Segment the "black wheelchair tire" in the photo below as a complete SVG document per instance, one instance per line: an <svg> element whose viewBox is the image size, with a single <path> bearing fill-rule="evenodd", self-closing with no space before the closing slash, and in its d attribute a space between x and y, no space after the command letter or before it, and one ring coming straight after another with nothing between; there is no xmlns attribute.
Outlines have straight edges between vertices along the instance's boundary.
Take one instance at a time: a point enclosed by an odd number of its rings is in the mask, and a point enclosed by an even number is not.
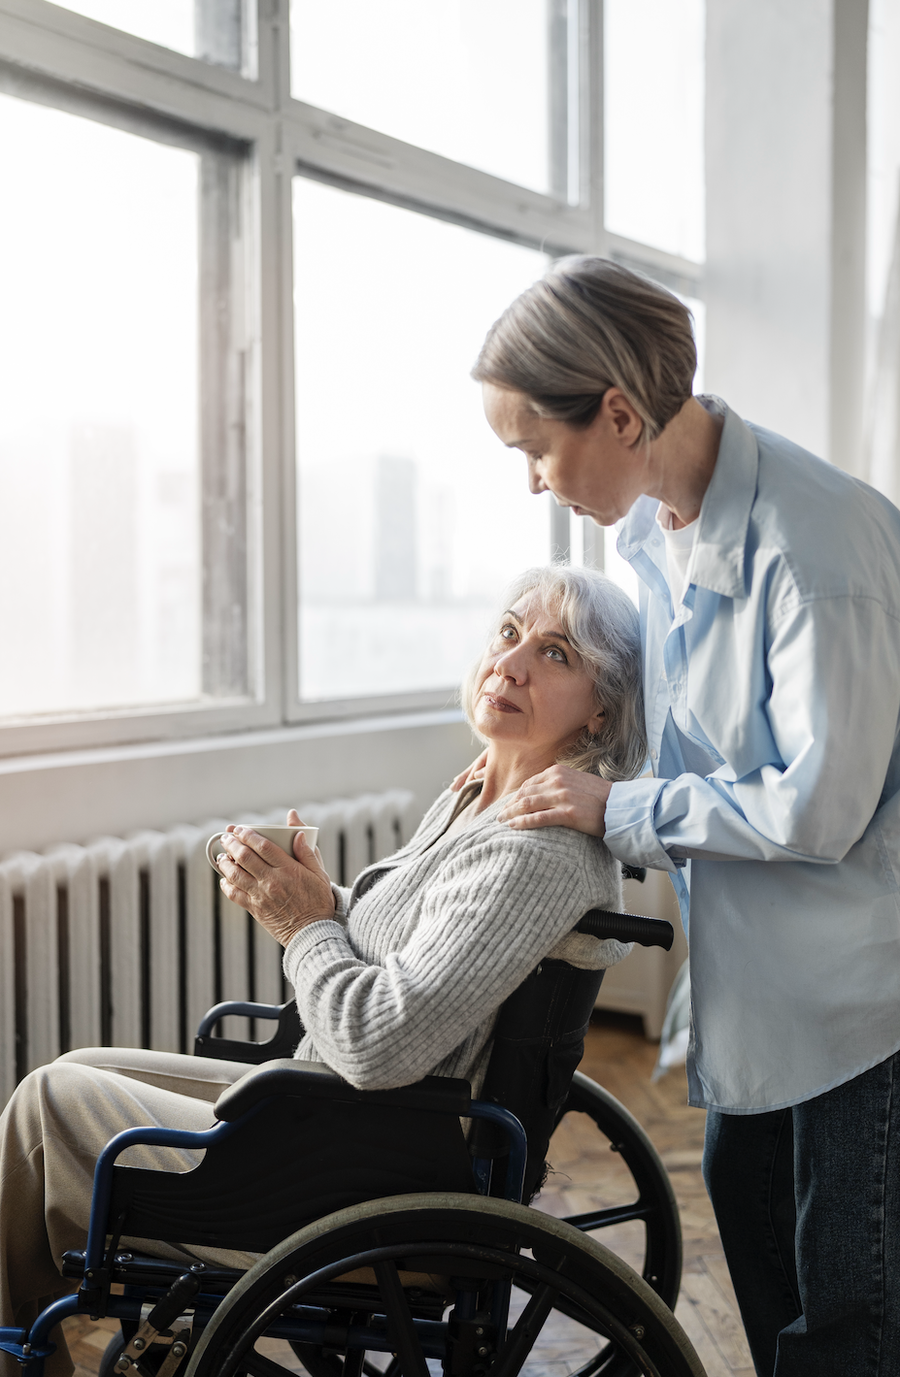
<svg viewBox="0 0 900 1377"><path fill-rule="evenodd" d="M645 1226L644 1254L641 1272L643 1279L661 1298L670 1309L674 1310L680 1287L682 1264L682 1240L678 1207L667 1172L649 1137L635 1118L613 1095L581 1072L576 1072L559 1118L573 1112L585 1112L608 1141L605 1149L615 1151L627 1167L634 1183L635 1195L632 1203L612 1210L565 1217L565 1222L602 1241L602 1230L626 1219L641 1219ZM548 1156L553 1161L552 1138Z"/></svg>
<svg viewBox="0 0 900 1377"><path fill-rule="evenodd" d="M116 1365L126 1344L125 1334L121 1331L111 1337L101 1356L98 1368L98 1377L116 1377Z"/></svg>
<svg viewBox="0 0 900 1377"><path fill-rule="evenodd" d="M577 1368L579 1373L635 1372L651 1377L704 1377L702 1365L675 1318L652 1288L603 1245L565 1222L501 1199L439 1193L385 1198L340 1211L299 1231L257 1262L234 1287L215 1312L191 1357L185 1377L277 1377L288 1369L257 1352L254 1345L272 1324L283 1324L310 1293L349 1272L374 1266L394 1279L378 1296L392 1333L407 1332L407 1353L399 1352L403 1377L427 1373L424 1352L405 1300L397 1301L397 1270L422 1262L424 1270L452 1276L452 1268L475 1277L505 1278L528 1297L525 1314L489 1356L454 1365L461 1377L478 1377L494 1368L508 1377L529 1371L525 1364L546 1321L564 1317L599 1350L599 1358Z"/></svg>

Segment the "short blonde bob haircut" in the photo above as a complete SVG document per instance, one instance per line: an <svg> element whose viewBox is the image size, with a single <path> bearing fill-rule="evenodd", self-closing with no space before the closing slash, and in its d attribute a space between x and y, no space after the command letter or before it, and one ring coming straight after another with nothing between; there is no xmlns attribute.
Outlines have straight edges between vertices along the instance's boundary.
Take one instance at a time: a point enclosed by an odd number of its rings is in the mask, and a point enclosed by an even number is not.
<svg viewBox="0 0 900 1377"><path fill-rule="evenodd" d="M516 298L490 329L471 375L477 380L524 393L537 415L585 429L594 420L606 390L615 385L627 396L643 422L642 442L651 443L691 396L697 360L690 312L677 297L648 278L600 256L573 255L554 262L544 277Z"/></svg>
<svg viewBox="0 0 900 1377"><path fill-rule="evenodd" d="M577 655L594 679L596 703L605 713L602 730L594 736L585 728L577 741L560 755L559 762L614 782L636 778L645 765L647 750L643 711L640 634L638 612L625 592L603 573L561 564L531 568L515 579L507 591L501 609L512 608L522 597L535 592L545 610L552 610ZM461 692L463 710L474 730L473 711L480 659L466 677Z"/></svg>

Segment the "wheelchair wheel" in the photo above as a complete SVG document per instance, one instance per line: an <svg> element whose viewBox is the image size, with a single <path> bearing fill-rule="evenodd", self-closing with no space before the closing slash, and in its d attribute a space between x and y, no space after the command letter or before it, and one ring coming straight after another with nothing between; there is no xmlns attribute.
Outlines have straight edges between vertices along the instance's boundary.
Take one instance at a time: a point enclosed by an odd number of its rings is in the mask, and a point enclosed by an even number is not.
<svg viewBox="0 0 900 1377"><path fill-rule="evenodd" d="M115 1377L116 1371L116 1364L120 1358L126 1344L125 1335L121 1331L111 1337L101 1357L98 1369L98 1377Z"/></svg>
<svg viewBox="0 0 900 1377"><path fill-rule="evenodd" d="M186 1377L282 1377L297 1370L293 1354L314 1350L344 1377L357 1377L367 1356L396 1355L389 1368L405 1377L429 1377L428 1359L441 1361L447 1377L540 1377L550 1364L561 1377L628 1371L654 1377L704 1377L699 1359L674 1318L653 1290L606 1248L570 1225L528 1208L497 1199L455 1194L397 1196L340 1211L298 1232L260 1260L220 1304L192 1356Z"/></svg>
<svg viewBox="0 0 900 1377"><path fill-rule="evenodd" d="M656 1291L670 1309L674 1309L680 1286L682 1259L681 1231L678 1209L669 1178L659 1156L639 1123L614 1096L583 1074L576 1072L548 1153L549 1161L564 1174L567 1153L575 1149L597 1151L595 1138L588 1144L577 1124L561 1124L567 1115L586 1114L606 1141L601 1143L602 1169L596 1190L591 1192L597 1206L579 1214L562 1216L566 1222L598 1239L627 1262ZM580 1138L580 1144L572 1144L571 1134ZM547 1184L553 1189L552 1174Z"/></svg>

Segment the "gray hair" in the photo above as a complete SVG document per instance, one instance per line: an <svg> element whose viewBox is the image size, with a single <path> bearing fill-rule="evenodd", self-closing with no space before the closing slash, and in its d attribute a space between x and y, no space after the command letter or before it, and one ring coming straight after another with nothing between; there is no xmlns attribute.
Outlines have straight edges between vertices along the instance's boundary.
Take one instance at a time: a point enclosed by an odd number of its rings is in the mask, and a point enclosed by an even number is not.
<svg viewBox="0 0 900 1377"><path fill-rule="evenodd" d="M529 569L515 579L507 591L501 607L510 609L527 593L536 593L545 609L554 611L571 645L594 680L596 705L604 710L603 726L595 736L584 729L576 742L559 756L559 762L614 782L636 778L646 763L647 748L643 710L640 631L638 613L627 594L607 576L595 570L559 564ZM463 710L474 729L473 713L479 661L468 674L461 690Z"/></svg>
<svg viewBox="0 0 900 1377"><path fill-rule="evenodd" d="M677 297L648 278L601 257L573 254L551 265L544 277L517 297L490 329L472 372L474 379L524 393L539 416L564 421L579 429L592 424L607 389L615 385L627 396L643 422L643 441L652 442L690 397L697 360L690 312Z"/></svg>

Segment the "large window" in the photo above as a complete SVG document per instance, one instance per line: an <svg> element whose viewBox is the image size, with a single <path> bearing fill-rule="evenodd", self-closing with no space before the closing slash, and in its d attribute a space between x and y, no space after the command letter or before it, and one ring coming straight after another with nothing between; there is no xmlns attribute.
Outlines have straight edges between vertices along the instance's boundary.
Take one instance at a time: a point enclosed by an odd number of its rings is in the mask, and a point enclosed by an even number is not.
<svg viewBox="0 0 900 1377"><path fill-rule="evenodd" d="M5 600L4 637L7 672L0 681L0 713L6 717L193 700L202 693L201 645L200 468L198 450L198 153L157 143L45 106L0 95L0 125L6 205L20 210L0 217L0 252L5 286L0 352L4 399L0 412L0 474L5 530L0 545L0 586L16 593ZM53 168L52 175L34 176L39 167Z"/></svg>
<svg viewBox="0 0 900 1377"><path fill-rule="evenodd" d="M295 287L301 698L318 702L452 687L479 649L494 600L515 569L547 559L550 538L549 497L536 503L510 472L511 460L484 423L478 390L467 377L485 331L509 301L540 274L546 261L538 252L300 177L295 180Z"/></svg>
<svg viewBox="0 0 900 1377"><path fill-rule="evenodd" d="M507 303L561 252L603 252L642 268L693 302L702 300L702 0L605 0L569 0L346 0L325 6L317 0L0 0L0 133L5 199L0 235L4 282L0 472L5 499L0 571L6 610L0 692L0 750L6 752L209 732L446 703L479 645L489 607L512 574L552 556L603 563L603 536L526 489L524 466L490 435L469 372L487 328ZM658 103L636 118L632 98L636 31ZM673 44L684 77L671 80Z"/></svg>

